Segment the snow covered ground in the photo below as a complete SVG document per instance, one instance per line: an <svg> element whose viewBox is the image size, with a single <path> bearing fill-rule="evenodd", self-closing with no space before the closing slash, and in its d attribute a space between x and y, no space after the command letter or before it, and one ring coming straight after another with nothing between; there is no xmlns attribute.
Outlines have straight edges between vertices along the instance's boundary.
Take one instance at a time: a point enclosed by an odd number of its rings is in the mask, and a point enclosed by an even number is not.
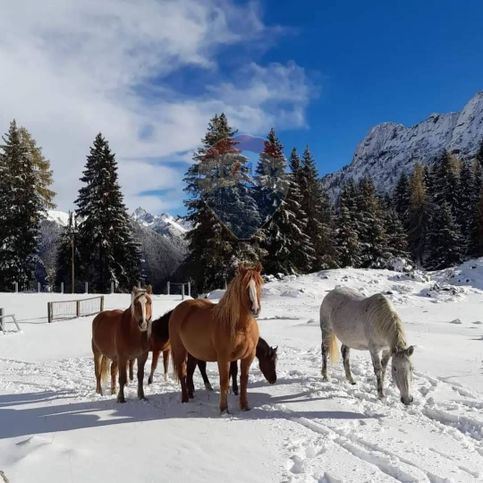
<svg viewBox="0 0 483 483"><path fill-rule="evenodd" d="M0 294L0 307L16 313L24 332L0 335L0 475L12 482L40 482L257 481L331 482L344 481L483 481L483 258L445 272L405 274L381 270L336 270L268 283L264 286L260 324L261 334L270 344L279 346L278 382L268 386L256 365L252 366L249 389L250 412L239 412L236 397L230 396L231 416L218 416L218 395L202 389L201 378L196 374L197 394L193 402L181 405L178 385L172 380L166 383L158 372L153 385L146 390L148 401L136 400L134 383L127 389L128 404L118 405L113 396L96 396L90 348L90 317L46 324L46 301L60 298L56 294ZM397 391L388 380L385 401L378 401L369 353L352 351L352 364L357 386L346 384L340 364L330 368L330 382L323 383L320 376L320 332L317 313L324 294L338 284L362 290L367 295L377 292L388 293L405 322L409 342L415 345L414 404L407 408L400 403ZM179 297L155 296L155 317L178 304ZM125 307L130 303L127 295L107 295L106 307ZM216 366L209 364L209 375L214 387L218 386Z"/></svg>

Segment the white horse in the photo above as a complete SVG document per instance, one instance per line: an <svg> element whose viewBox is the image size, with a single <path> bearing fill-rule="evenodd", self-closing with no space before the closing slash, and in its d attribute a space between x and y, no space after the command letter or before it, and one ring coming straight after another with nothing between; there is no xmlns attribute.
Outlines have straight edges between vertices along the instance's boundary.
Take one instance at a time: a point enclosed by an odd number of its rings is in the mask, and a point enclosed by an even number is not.
<svg viewBox="0 0 483 483"><path fill-rule="evenodd" d="M413 353L414 346L407 347L405 336L401 320L389 300L380 293L367 298L363 297L359 292L348 288L336 288L328 293L321 304L320 313L320 325L322 333L322 374L324 381L327 381L327 355L334 361L337 357L337 343L336 338L342 342L341 350L346 378L351 384L355 384L350 369L349 356L350 348L370 351L377 382L378 397L384 398L383 385L388 360L392 357L392 375L401 395L401 402L407 405L414 401L411 395L412 369L410 357ZM382 350L382 359L379 355Z"/></svg>

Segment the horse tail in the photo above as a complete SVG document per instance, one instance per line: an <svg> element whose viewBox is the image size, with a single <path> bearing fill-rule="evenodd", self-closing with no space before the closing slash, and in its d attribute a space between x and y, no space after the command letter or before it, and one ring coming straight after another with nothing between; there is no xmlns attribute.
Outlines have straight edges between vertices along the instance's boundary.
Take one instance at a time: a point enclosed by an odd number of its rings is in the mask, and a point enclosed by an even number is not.
<svg viewBox="0 0 483 483"><path fill-rule="evenodd" d="M106 381L108 378L110 374L110 359L108 358L104 355L102 355L101 358L101 381Z"/></svg>
<svg viewBox="0 0 483 483"><path fill-rule="evenodd" d="M339 353L338 348L337 339L334 333L332 332L331 332L324 337L324 342L325 342L328 349L328 353L329 357L332 362L336 362L338 361Z"/></svg>

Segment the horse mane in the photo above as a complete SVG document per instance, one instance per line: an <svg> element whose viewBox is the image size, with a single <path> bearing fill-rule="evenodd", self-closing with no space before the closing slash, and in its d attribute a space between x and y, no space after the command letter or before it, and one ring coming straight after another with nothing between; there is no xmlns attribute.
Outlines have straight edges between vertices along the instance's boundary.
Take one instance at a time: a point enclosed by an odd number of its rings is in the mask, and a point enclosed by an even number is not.
<svg viewBox="0 0 483 483"><path fill-rule="evenodd" d="M396 350L404 349L407 345L406 338L403 326L402 321L389 300L381 294L376 294L368 299L368 317L373 323L375 328L380 336L389 337L391 349Z"/></svg>
<svg viewBox="0 0 483 483"><path fill-rule="evenodd" d="M241 297L242 289L247 288L251 278L253 278L258 288L262 283L262 279L259 273L255 270L250 269L243 272L238 271L235 277L232 279L219 303L214 306L213 309L214 318L225 328L232 338L234 337L236 327L240 320L242 305Z"/></svg>
<svg viewBox="0 0 483 483"><path fill-rule="evenodd" d="M169 321L171 314L174 311L171 310L162 316L152 322L152 333L156 338L160 339L165 340L169 339Z"/></svg>

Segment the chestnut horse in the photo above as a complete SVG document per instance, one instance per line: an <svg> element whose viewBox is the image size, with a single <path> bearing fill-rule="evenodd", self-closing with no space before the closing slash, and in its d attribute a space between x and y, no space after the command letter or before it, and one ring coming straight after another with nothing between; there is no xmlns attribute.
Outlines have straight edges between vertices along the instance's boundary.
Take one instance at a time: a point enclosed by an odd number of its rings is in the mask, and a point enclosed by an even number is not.
<svg viewBox="0 0 483 483"><path fill-rule="evenodd" d="M240 396L240 410L248 410L247 387L249 368L255 356L259 333L256 317L260 310L260 294L263 281L260 273L261 267L258 263L256 267L239 266L236 274L219 303L215 304L206 299L185 300L175 308L169 320L169 331L173 363L181 383L182 393L182 402L189 402L187 380L187 356L189 352L194 358L205 361L217 361L220 380L220 397L219 406L221 413L228 412L227 397L228 391L230 362L241 359Z"/></svg>
<svg viewBox="0 0 483 483"><path fill-rule="evenodd" d="M119 371L119 391L117 397L118 402L125 402L124 390L127 380L127 365L129 360L137 358L138 364L137 376L138 380L138 398L144 399L143 381L144 373L144 366L148 355L149 341L151 333L152 302L151 298L152 290L150 286L146 289L141 289L134 287L131 296L131 306L125 310L107 310L100 313L94 318L92 325L92 347L94 358L96 382L96 392L102 395L101 379L109 372L108 361L111 360L111 393L114 394L116 389L116 376Z"/></svg>
<svg viewBox="0 0 483 483"><path fill-rule="evenodd" d="M149 351L153 352L150 374L148 380L148 384L153 383L153 376L156 369L159 357L161 352L163 353L164 375L165 382L167 379L168 366L170 353L169 334L169 328L168 326L169 320L172 310L152 322L152 326L151 337L149 343ZM133 371L134 359L129 360L129 377L132 382L133 379Z"/></svg>

